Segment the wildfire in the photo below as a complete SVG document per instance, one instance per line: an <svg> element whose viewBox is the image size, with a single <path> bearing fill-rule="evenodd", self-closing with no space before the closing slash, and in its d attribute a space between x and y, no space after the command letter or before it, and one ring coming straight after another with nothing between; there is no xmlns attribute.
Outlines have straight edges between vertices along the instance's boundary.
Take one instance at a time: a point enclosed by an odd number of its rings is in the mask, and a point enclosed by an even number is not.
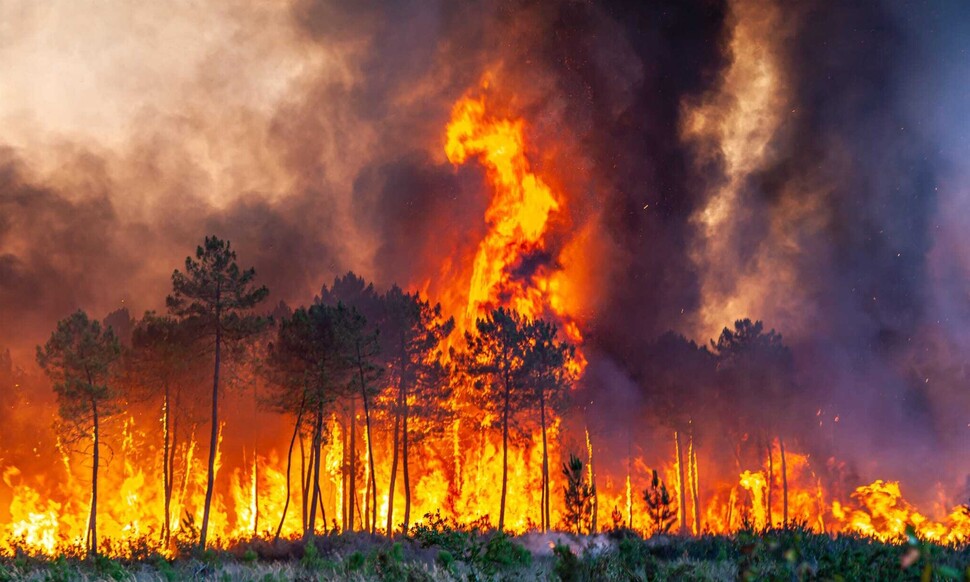
<svg viewBox="0 0 970 582"><path fill-rule="evenodd" d="M534 171L527 155L524 120L496 117L487 110L486 95L475 97L465 96L455 104L446 132L445 152L451 164L460 165L475 157L484 167L492 189L492 198L485 215L489 228L475 255L464 312L459 319L465 329L490 308L498 306L510 307L527 318L536 318L551 313L557 317L565 335L574 343L582 343L582 334L574 317L566 311L562 274L558 269L540 269L533 273L516 276L515 271L526 260L548 250L545 239L552 217L563 208L564 200ZM579 375L585 366L585 358L579 353L572 370Z"/></svg>
<svg viewBox="0 0 970 582"><path fill-rule="evenodd" d="M212 538L222 543L280 531L286 537L300 534L310 487L320 487L319 513L326 528L365 528L371 518L369 451L372 445L376 488L375 530L383 529L392 500L397 520L417 521L435 510L465 525L497 514L501 440L489 429L496 419L478 409L467 390L458 390L450 405L455 412L474 410L474 415L455 415L437 441L415 442L407 481L389 495L391 432L363 433L360 414L328 413L320 483L307 480L310 444L302 433L288 459L285 434L271 443L247 444L238 463L220 432L218 466L227 465L213 501ZM856 488L848 500L830 500L809 456L774 441L764 461L728 474L715 471L708 452L688 434L680 434L651 460L627 459L625 475L610 475L601 456L593 467L595 436L587 430L579 448L586 447L585 479L596 486L592 527L601 530L613 523L652 532L643 495L653 465L673 495L679 516L673 531L729 533L747 525L758 528L800 524L827 533L852 532L885 540L900 540L910 527L925 538L946 543L963 543L970 535L970 510L962 506L934 522L903 499L898 483L879 481ZM466 273L448 293L464 300L449 306L462 331L471 329L475 319L496 306L510 307L526 318L552 318L567 339L582 348L581 320L571 309L559 253L548 236L569 209L568 198L551 187L530 162L526 120L494 114L485 93L461 98L454 106L443 149L454 166L476 160L483 168L492 192L485 218L488 228ZM156 410L140 416L127 416L113 444L123 459L105 468L99 519L103 537L119 541L148 540L167 552L197 534L206 486L194 425L175 447L174 487L169 514L174 542L163 546L159 536L166 505L156 476L161 474ZM6 465L2 477L11 494L0 551L23 549L48 555L79 545L89 501L84 459L61 450L61 463L51 463L58 476L27 478L28 471ZM537 528L545 495L539 477L543 462L541 433L525 421L517 445L509 450L508 530L518 532ZM754 142L763 149L763 130L738 128L726 138L729 167L742 174L750 168L731 154ZM555 469L562 452L563 419L551 412L547 424L549 456ZM553 469L549 491L552 527L562 524L562 480ZM709 132L704 109L698 111L691 132ZM573 364L577 378L587 365L580 349ZM357 454L362 475L349 475L349 460ZM717 226L719 206L709 209L705 224ZM577 245L567 246L568 252L582 254ZM409 395L408 406L421 404ZM734 204L732 193L723 204Z"/></svg>

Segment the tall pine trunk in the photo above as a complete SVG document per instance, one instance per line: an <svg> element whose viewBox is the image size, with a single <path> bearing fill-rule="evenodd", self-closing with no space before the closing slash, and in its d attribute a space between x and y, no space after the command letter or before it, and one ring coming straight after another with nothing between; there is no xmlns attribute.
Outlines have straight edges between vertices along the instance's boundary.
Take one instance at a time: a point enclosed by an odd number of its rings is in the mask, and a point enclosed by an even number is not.
<svg viewBox="0 0 970 582"><path fill-rule="evenodd" d="M92 406L93 420L93 454L92 477L92 491L88 530L89 539L88 546L89 555L97 556L98 552L97 548L98 544L97 535L97 509L98 487L99 457L100 436L99 433L99 416L96 399L92 398L91 402Z"/></svg>
<svg viewBox="0 0 970 582"><path fill-rule="evenodd" d="M356 398L351 398L351 407L349 419L350 427L349 456L349 483L348 488L349 518L347 524L347 531L355 531L354 521L357 503L356 493L357 469L356 438Z"/></svg>
<svg viewBox="0 0 970 582"><path fill-rule="evenodd" d="M768 461L768 467L766 505L767 509L766 514L766 526L770 528L773 524L773 514L772 510L774 469L773 462L773 440L769 438L767 447Z"/></svg>
<svg viewBox="0 0 970 582"><path fill-rule="evenodd" d="M787 476L786 455L784 442L783 438L779 438L781 462L783 497L783 527L788 528L788 485Z"/></svg>
<svg viewBox="0 0 970 582"><path fill-rule="evenodd" d="M253 538L255 539L258 535L259 520L260 516L258 503L259 497L259 491L258 486L259 482L258 463L258 455L257 450L254 446L253 453L253 487L252 498L254 515Z"/></svg>
<svg viewBox="0 0 970 582"><path fill-rule="evenodd" d="M216 312L215 356L212 399L212 410L210 444L208 463L207 483L202 525L200 535L200 548L205 549L206 545L211 505L214 487L215 465L217 453L219 428L218 423L218 396L221 350L221 310L217 305ZM217 285L215 302L220 303L221 287Z"/></svg>
<svg viewBox="0 0 970 582"><path fill-rule="evenodd" d="M170 401L170 386L166 381L164 389L163 412L163 482L164 512L162 524L162 543L167 546L170 538L170 521L172 482L172 468L170 458L171 453L170 448L170 416L171 412Z"/></svg>
<svg viewBox="0 0 970 582"><path fill-rule="evenodd" d="M542 505L540 509L542 516L542 531L546 532L551 525L550 523L549 494L549 471L546 422L545 413L545 405L544 390L540 388L540 412L542 439L542 453L543 457L542 466Z"/></svg>
<svg viewBox="0 0 970 582"><path fill-rule="evenodd" d="M376 519L377 515L376 511L377 501L375 469L375 465L372 440L371 425L362 356L359 344L357 345L357 354L359 378L364 409L365 419L365 434L367 442L369 465L369 476L368 489L370 493L369 510L370 533L374 533L376 526Z"/></svg>
<svg viewBox="0 0 970 582"><path fill-rule="evenodd" d="M404 534L408 531L410 523L411 499L411 493L409 467L409 430L408 426L409 414L409 409L405 393L403 405L402 428L402 443L403 481L405 497Z"/></svg>
<svg viewBox="0 0 970 582"><path fill-rule="evenodd" d="M342 418L338 421L336 418L334 422L338 422L341 429L341 447L342 462L340 472L341 485L340 494L341 505L340 509L341 515L341 526L342 530L346 531L348 526L348 499L349 473L348 469L349 463L348 450L349 442L347 426Z"/></svg>
<svg viewBox="0 0 970 582"><path fill-rule="evenodd" d="M504 531L505 510L507 494L508 445L510 402L510 383L507 377L505 383L503 413L502 422L503 442L502 481L501 497L500 500L499 531Z"/></svg>
<svg viewBox="0 0 970 582"><path fill-rule="evenodd" d="M312 491L307 527L304 533L304 539L311 539L315 533L315 525L318 501L320 497L319 492L320 459L322 435L323 415L323 404L318 404L314 427L312 451Z"/></svg>
<svg viewBox="0 0 970 582"><path fill-rule="evenodd" d="M310 496L310 478L312 474L312 457L307 459L304 439L301 434L300 439L301 465L301 491L302 513L302 531L306 531L308 518L308 512L309 508L308 503Z"/></svg>
<svg viewBox="0 0 970 582"><path fill-rule="evenodd" d="M166 494L170 505L174 497L175 487L175 463L178 447L178 433L179 425L177 416L171 416L171 426L169 450L169 456L166 462L170 476L170 480L167 493ZM168 537L167 544L171 537L171 514L167 512L168 518ZM177 395L174 402L173 410L179 410L179 400ZM188 469L186 460L186 473ZM180 494L180 501L182 497Z"/></svg>
<svg viewBox="0 0 970 582"><path fill-rule="evenodd" d="M403 394L403 380L402 385L399 389L398 406L395 415L392 439L392 458L388 497L388 504L386 528L386 535L390 538L393 534L393 518L395 487L399 456L399 437L401 419L400 394Z"/></svg>
<svg viewBox="0 0 970 582"><path fill-rule="evenodd" d="M701 509L699 495L699 480L696 451L693 439L693 430L690 436L689 456L690 476L691 489L693 501L695 535L700 535L702 530L701 513Z"/></svg>
<svg viewBox="0 0 970 582"><path fill-rule="evenodd" d="M680 524L679 529L681 534L689 533L686 518L686 483L684 463L680 431L675 431L674 435L675 445L675 451L678 469L679 508L679 516Z"/></svg>
<svg viewBox="0 0 970 582"><path fill-rule="evenodd" d="M591 532L595 534L598 530L597 518L598 520L598 493L595 487L595 474L593 449L589 432L587 427L586 434L588 457L589 483L594 492L592 500L592 509Z"/></svg>
<svg viewBox="0 0 970 582"><path fill-rule="evenodd" d="M286 497L279 524L274 537L274 541L280 538L290 502L291 494L291 472L293 452L301 423L305 405L306 398L304 393L298 412L288 450L286 469ZM303 480L302 471L301 473L301 484Z"/></svg>

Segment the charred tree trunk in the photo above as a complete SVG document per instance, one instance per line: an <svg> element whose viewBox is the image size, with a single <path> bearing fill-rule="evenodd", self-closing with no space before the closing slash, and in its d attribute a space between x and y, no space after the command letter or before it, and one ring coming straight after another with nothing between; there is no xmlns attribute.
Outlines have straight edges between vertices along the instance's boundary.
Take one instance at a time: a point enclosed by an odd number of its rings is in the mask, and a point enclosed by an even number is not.
<svg viewBox="0 0 970 582"><path fill-rule="evenodd" d="M204 504L203 519L200 534L200 547L205 550L207 538L209 518L214 487L215 465L217 453L219 428L218 423L218 396L221 349L221 310L217 305L215 316L216 321L215 340L215 357L212 398L210 446L208 464L206 495ZM215 301L218 305L221 300L221 286L217 284Z"/></svg>
<svg viewBox="0 0 970 582"><path fill-rule="evenodd" d="M169 455L165 462L169 475L169 481L166 493L166 498L169 508L174 497L175 487L175 461L177 452L178 421L177 416L171 418L171 425L169 451ZM171 509L166 510L168 526L166 544L170 543L171 535ZM174 410L179 410L177 397L175 400Z"/></svg>
<svg viewBox="0 0 970 582"><path fill-rule="evenodd" d="M341 526L342 530L346 531L348 518L348 489L349 485L348 476L348 469L349 464L348 453L348 445L349 441L347 427L343 420L338 420L333 421L340 423L341 431L341 450L342 460L340 472L341 488L341 495L340 500L341 506L339 510L341 513ZM335 505L335 513L337 510Z"/></svg>
<svg viewBox="0 0 970 582"><path fill-rule="evenodd" d="M596 533L597 529L598 505L598 493L595 487L595 479L594 458L590 435L587 428L586 433L588 455L589 473L589 483L594 492L592 502L592 510L591 533Z"/></svg>
<svg viewBox="0 0 970 582"><path fill-rule="evenodd" d="M355 528L354 524L357 502L356 492L357 472L356 435L356 398L351 398L351 406L349 419L350 427L349 454L349 478L348 491L349 513L346 530L352 532Z"/></svg>
<svg viewBox="0 0 970 582"><path fill-rule="evenodd" d="M502 421L503 443L502 478L502 485L500 503L500 509L498 529L503 532L504 528L505 512L507 493L508 446L510 406L510 380L506 374L505 382L503 412Z"/></svg>
<svg viewBox="0 0 970 582"><path fill-rule="evenodd" d="M550 512L549 507L550 503L549 498L549 471L546 422L545 411L545 398L544 389L539 389L540 403L540 412L542 439L542 503L540 509L541 513L542 531L546 532L551 525L549 516Z"/></svg>
<svg viewBox="0 0 970 582"><path fill-rule="evenodd" d="M678 471L679 507L679 516L680 524L679 529L681 534L687 534L688 530L686 518L686 484L684 462L680 432L675 430L674 436L675 444L675 452L677 461Z"/></svg>
<svg viewBox="0 0 970 582"><path fill-rule="evenodd" d="M773 481L774 477L773 454L773 439L768 439L767 449L768 461L767 491L766 498L766 526L770 528L773 523L772 507L773 495Z"/></svg>
<svg viewBox="0 0 970 582"><path fill-rule="evenodd" d="M359 344L357 347L357 354L359 378L365 418L365 434L367 441L369 465L369 479L368 486L370 495L369 508L370 512L369 521L369 529L370 533L374 533L376 526L376 519L377 515L376 510L377 502L375 468L373 449L370 417L363 365L363 358Z"/></svg>
<svg viewBox="0 0 970 582"><path fill-rule="evenodd" d="M788 485L787 476L786 455L784 442L783 438L779 438L782 478L783 500L783 527L788 528Z"/></svg>
<svg viewBox="0 0 970 582"><path fill-rule="evenodd" d="M162 539L163 545L167 546L170 539L170 521L172 482L172 465L170 459L171 454L170 433L170 385L166 382L164 389L163 412L162 418L163 422L163 503Z"/></svg>
<svg viewBox="0 0 970 582"><path fill-rule="evenodd" d="M317 495L319 504L319 508L321 513L321 521L325 534L327 530L327 517L326 510L322 493L319 482L314 485Z"/></svg>
<svg viewBox="0 0 970 582"><path fill-rule="evenodd" d="M308 502L310 495L310 479L312 472L312 458L307 460L303 436L301 434L300 439L301 465L301 490L302 512L302 531L306 531L308 518Z"/></svg>
<svg viewBox="0 0 970 582"><path fill-rule="evenodd" d="M327 518L326 509L322 492L321 487L319 483L317 483L316 488L318 492L320 510L321 512L321 522L325 533L327 530Z"/></svg>
<svg viewBox="0 0 970 582"><path fill-rule="evenodd" d="M298 436L304 410L306 399L305 393L304 393L294 426L294 430L289 444L286 468L286 497L279 524L274 537L274 541L279 540L286 517L291 497L291 471L293 450ZM303 481L302 468L301 470L301 485ZM302 440L301 442L301 450L302 448Z"/></svg>
<svg viewBox="0 0 970 582"><path fill-rule="evenodd" d="M702 530L701 511L699 496L699 480L696 451L693 439L693 429L689 437L689 455L690 483L693 502L694 521L694 534L699 536Z"/></svg>
<svg viewBox="0 0 970 582"><path fill-rule="evenodd" d="M259 518L260 518L258 501L259 499L259 492L258 485L259 481L258 464L258 455L257 450L254 446L253 455L253 507L254 515L253 538L254 539L258 536Z"/></svg>
<svg viewBox="0 0 970 582"><path fill-rule="evenodd" d="M323 405L319 403L316 415L313 434L312 456L312 496L310 504L309 516L306 530L304 532L304 539L311 539L315 532L315 524L318 501L320 499L318 482L319 483L322 433L323 419Z"/></svg>
<svg viewBox="0 0 970 582"><path fill-rule="evenodd" d="M91 503L88 527L88 551L91 556L97 556L98 552L97 527L97 509L98 487L99 457L100 436L99 433L99 416L96 399L92 398L91 400L93 419L93 454L92 477L92 492Z"/></svg>
<svg viewBox="0 0 970 582"><path fill-rule="evenodd" d="M407 396L405 392L402 413L402 458L403 482L405 497L405 502L404 525L403 530L405 534L408 531L410 523L411 499L411 492L409 466L409 448L410 444L408 423L409 419L409 408L407 402Z"/></svg>
<svg viewBox="0 0 970 582"><path fill-rule="evenodd" d="M393 518L394 500L396 480L399 457L400 431L401 417L401 401L403 393L403 380L399 392L397 409L395 412L394 425L392 439L392 457L391 470L389 484L387 517L386 528L386 535L390 538L393 534Z"/></svg>

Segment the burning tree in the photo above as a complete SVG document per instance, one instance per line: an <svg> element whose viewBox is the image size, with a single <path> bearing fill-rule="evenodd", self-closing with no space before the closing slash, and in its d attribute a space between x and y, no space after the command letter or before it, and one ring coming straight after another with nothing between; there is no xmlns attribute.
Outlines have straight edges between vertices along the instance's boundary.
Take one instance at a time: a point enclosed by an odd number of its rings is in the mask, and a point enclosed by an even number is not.
<svg viewBox="0 0 970 582"><path fill-rule="evenodd" d="M651 484L642 494L647 506L648 516L653 526L653 534L663 534L669 531L676 519L675 507L664 483L659 477L655 468L652 472Z"/></svg>
<svg viewBox="0 0 970 582"><path fill-rule="evenodd" d="M102 420L118 412L118 392L109 385L113 366L121 354L120 345L111 328L103 329L98 321L89 319L84 311L80 310L60 322L43 348L37 347L36 360L54 382L63 429L73 442L89 436L92 440L92 475L90 511L86 536L87 551L97 556L97 511L101 429Z"/></svg>
<svg viewBox="0 0 970 582"><path fill-rule="evenodd" d="M345 473L347 480L347 498L349 505L345 508L344 523L345 529L354 530L354 517L357 500L357 417L356 410L357 396L361 396L364 412L368 462L366 491L368 498L366 519L363 525L372 533L376 527L377 498L375 468L374 464L371 404L372 398L380 392L376 381L383 369L376 359L381 352L378 340L378 324L383 312L382 300L373 285L349 271L344 277L336 278L331 288L324 286L315 302L331 306L345 305L352 309L344 325L348 364L353 369L352 384L346 398L349 409L347 414L350 431L349 456L343 464L350 465Z"/></svg>
<svg viewBox="0 0 970 582"><path fill-rule="evenodd" d="M541 509L543 526L549 527L548 501L549 497L548 454L546 436L546 411L558 409L572 377L569 367L573 353L573 346L556 340L556 326L540 320L528 321L512 310L498 308L476 322L476 334L466 332L467 353L457 357L463 368L473 379L481 394L483 409L500 419L503 443L502 491L500 504L499 529L503 529L507 488L509 434L517 413L537 408L543 439L543 464L542 473L543 505Z"/></svg>
<svg viewBox="0 0 970 582"><path fill-rule="evenodd" d="M172 276L173 292L165 299L170 312L182 321L189 322L196 331L198 340L211 340L214 353L214 364L211 415L211 426L206 493L199 545L204 548L206 543L216 467L219 427L218 404L222 342L237 342L255 334L265 326L265 320L250 313L252 309L266 298L269 292L265 286L255 287L255 269L240 270L236 262L236 254L228 242L213 236L205 237L204 245L197 247L195 260L188 256L185 261L185 273L175 270Z"/></svg>
<svg viewBox="0 0 970 582"><path fill-rule="evenodd" d="M304 538L311 537L315 532L317 508L322 506L319 484L326 415L340 398L346 396L348 387L352 385L352 369L348 355L349 322L354 314L343 305L333 306L316 304L308 308L299 308L289 317L280 322L276 340L270 345L268 361L275 370L276 378L270 397L279 411L294 414L296 418L294 437L307 420L305 415L310 414L309 427L311 441L310 460L304 488L304 504L308 502L308 516L304 525Z"/></svg>
<svg viewBox="0 0 970 582"><path fill-rule="evenodd" d="M383 295L384 313L381 336L384 354L389 366L392 388L396 393L390 399L394 423L386 531L389 535L393 532L394 498L399 459L401 460L405 502L403 528L407 532L410 517L411 497L409 462L410 445L430 431L413 431L412 416L423 422L428 429L441 428L446 411L443 405L450 394L446 371L441 362L441 345L454 328L454 319L443 320L440 304L431 305L416 293L408 294L395 285Z"/></svg>
<svg viewBox="0 0 970 582"><path fill-rule="evenodd" d="M696 534L702 530L695 443L698 430L699 419L695 419L696 412L703 407L703 396L714 384L716 360L706 348L678 334L667 332L647 347L645 357L647 364L641 372L640 381L651 385L651 398L648 403L654 416L672 433L677 473L677 491L679 495L679 528L682 533L688 533L692 528ZM688 491L693 501L693 529L688 520Z"/></svg>
<svg viewBox="0 0 970 582"><path fill-rule="evenodd" d="M514 414L526 407L526 396L524 392L528 375L527 364L528 344L525 332L526 323L516 312L503 308L497 308L476 322L476 334L466 332L467 353L459 358L468 374L474 379L476 388L480 390L483 408L490 414L499 417L502 434L502 481L498 530L504 530L508 477L508 452L510 428Z"/></svg>
<svg viewBox="0 0 970 582"><path fill-rule="evenodd" d="M197 351L193 343L194 333L189 324L166 316L160 316L148 311L131 332L131 351L127 359L134 381L143 392L134 396L156 402L161 399L162 450L164 514L162 522L161 540L167 544L171 534L171 503L174 486L175 460L178 441L178 420L185 412L184 392L190 382L194 380L198 362Z"/></svg>
<svg viewBox="0 0 970 582"><path fill-rule="evenodd" d="M734 403L738 408L737 418L740 423L737 432L756 430L760 435L760 442L767 450L768 467L766 509L767 525L772 526L772 501L774 470L772 454L774 437L778 436L781 462L783 527L788 525L788 490L785 442L785 412L789 409L795 389L792 353L782 342L782 336L773 330L765 332L762 321L736 320L733 330L725 328L716 342L711 342L712 350L716 357L720 387L725 400Z"/></svg>
<svg viewBox="0 0 970 582"><path fill-rule="evenodd" d="M291 414L295 416L294 426L287 453L286 468L285 500L274 539L279 539L286 519L291 497L291 478L293 453L296 441L304 432L310 376L309 372L308 349L301 343L298 331L294 329L294 312L281 303L274 314L274 321L277 325L276 330L276 338L267 345L266 356L260 371L267 377L270 388L264 398L265 406L282 414ZM302 523L305 531L307 519L306 491L301 488L304 497ZM305 479L305 475L301 472L301 485ZM301 439L301 452L303 447Z"/></svg>
<svg viewBox="0 0 970 582"><path fill-rule="evenodd" d="M592 533L592 501L596 494L595 485L590 483L585 479L582 461L572 453L568 462L563 463L562 474L566 479L566 483L563 488L564 492L565 508L564 520L568 527L575 531L577 535L583 533L584 528L588 533Z"/></svg>
<svg viewBox="0 0 970 582"><path fill-rule="evenodd" d="M351 370L350 388L353 402L359 393L363 405L365 422L365 437L367 442L368 472L367 492L370 500L365 504L368 510L364 525L373 534L376 528L377 508L377 497L373 443L373 435L371 427L371 399L378 391L378 381L385 370L376 363L376 358L380 351L377 331L368 329L367 320L352 308L345 318L341 327L343 343L347 351L347 362ZM353 405L350 416L352 425L351 437L351 480L350 497L351 507L357 502L354 484L356 480L355 430L356 424L356 415ZM351 509L350 529L353 530L353 509Z"/></svg>
<svg viewBox="0 0 970 582"><path fill-rule="evenodd" d="M558 416L565 408L569 388L575 379L571 369L575 348L570 344L557 340L557 326L539 319L526 324L524 329L527 348L525 367L528 373L528 382L539 403L540 423L542 439L542 498L541 519L543 532L551 527L550 508L550 487L547 430L548 411Z"/></svg>

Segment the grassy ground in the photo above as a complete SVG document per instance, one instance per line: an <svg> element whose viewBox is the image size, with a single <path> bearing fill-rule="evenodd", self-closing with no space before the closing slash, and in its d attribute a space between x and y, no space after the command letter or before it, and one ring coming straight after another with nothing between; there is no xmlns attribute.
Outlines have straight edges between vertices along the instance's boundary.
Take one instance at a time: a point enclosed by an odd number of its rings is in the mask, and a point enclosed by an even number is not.
<svg viewBox="0 0 970 582"><path fill-rule="evenodd" d="M583 538L564 534L529 534L512 538L498 533L465 532L433 520L429 526L415 528L410 535L393 541L365 534L343 534L318 537L312 545L294 541L240 543L225 551L210 551L168 560L148 552L135 552L135 559L38 558L21 554L0 559L0 580L68 581L73 580L126 580L151 581L201 580L265 582L291 580L483 581L488 580L593 581L701 580L720 581L747 580L970 580L970 549L933 546L915 539L896 545L848 536L833 538L799 529L741 532L732 536L706 536L698 538L654 537L646 540L627 530Z"/></svg>

